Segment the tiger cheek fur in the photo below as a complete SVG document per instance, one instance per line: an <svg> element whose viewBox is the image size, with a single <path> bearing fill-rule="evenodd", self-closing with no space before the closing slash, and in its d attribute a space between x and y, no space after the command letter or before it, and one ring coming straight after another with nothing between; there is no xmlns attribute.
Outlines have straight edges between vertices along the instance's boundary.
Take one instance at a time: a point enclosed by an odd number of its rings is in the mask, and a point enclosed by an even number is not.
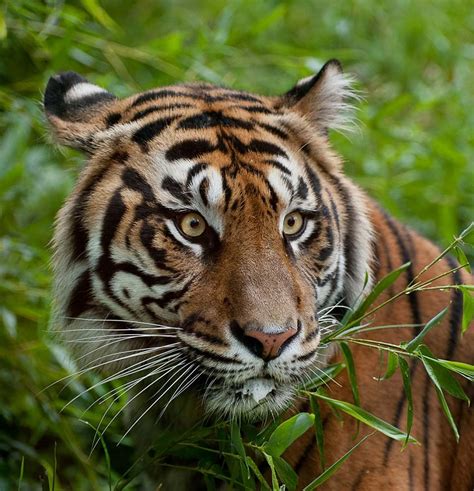
<svg viewBox="0 0 474 491"><path fill-rule="evenodd" d="M151 90L122 100L71 71L52 77L45 92L44 109L57 142L82 150L90 157L71 195L58 216L54 238L55 318L80 364L114 374L141 373L140 383L152 389L144 414L163 416L178 425L193 422L204 413L219 418L263 419L288 407L298 386L335 354L331 347L319 346L322 332L333 327L344 308L354 306L377 279L409 260L412 265L396 285L401 289L439 252L432 244L395 222L343 175L341 159L330 148L327 132L350 125L348 98L354 95L337 61L333 61L280 97L266 97L204 84L185 84ZM401 489L442 489L450 470L437 451L443 446L422 422L415 421L414 430L425 432L426 454L408 450L399 455L381 437L364 444L364 459L352 459L329 485L337 489L355 489L366 482L372 490L385 482L397 482ZM354 354L366 408L399 426L404 403L402 381L394 381L388 399L372 378L377 372L378 355L356 348ZM445 307L437 291L425 302L403 298L375 319L377 323L421 324ZM300 476L300 485L310 482L319 471L313 435L305 434L286 456ZM472 350L458 343L459 299L453 292L453 312L442 335L432 341L447 358L456 357L472 362ZM333 462L352 446L352 431L343 432L332 414L323 414L328 456ZM418 413L427 419L429 390L414 368ZM466 438L459 448L463 449L453 482L464 484L470 478L465 459L474 438ZM384 335L383 339L396 344L413 336L411 327ZM347 380L332 390L340 399L351 400ZM434 471L426 456L430 449L444 471ZM456 272L453 284L472 281ZM435 273L453 266L445 258ZM141 385L131 387L140 394ZM140 431L153 438L146 428Z"/></svg>

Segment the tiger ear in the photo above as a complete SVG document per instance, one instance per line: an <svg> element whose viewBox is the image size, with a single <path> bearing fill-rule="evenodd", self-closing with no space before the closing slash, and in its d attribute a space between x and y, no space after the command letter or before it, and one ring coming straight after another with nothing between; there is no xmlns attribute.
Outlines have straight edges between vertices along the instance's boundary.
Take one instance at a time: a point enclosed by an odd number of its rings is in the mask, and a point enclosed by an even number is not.
<svg viewBox="0 0 474 491"><path fill-rule="evenodd" d="M95 148L94 135L107 126L107 116L111 107L117 99L116 97L104 89L91 83L85 78L74 72L64 72L53 76L49 79L44 96L44 110L52 129L53 134L58 143L92 153Z"/></svg>
<svg viewBox="0 0 474 491"><path fill-rule="evenodd" d="M353 107L349 101L359 99L357 92L352 88L353 78L343 72L341 64L338 60L333 59L325 63L317 74L301 80L289 91L283 97L283 105L293 109L306 117L325 133L332 129L342 131L354 129Z"/></svg>

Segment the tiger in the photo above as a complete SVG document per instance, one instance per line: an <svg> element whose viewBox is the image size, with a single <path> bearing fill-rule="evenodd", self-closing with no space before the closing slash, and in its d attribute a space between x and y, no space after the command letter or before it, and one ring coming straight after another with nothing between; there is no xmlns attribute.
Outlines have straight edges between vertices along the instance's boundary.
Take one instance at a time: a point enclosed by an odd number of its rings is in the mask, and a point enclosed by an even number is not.
<svg viewBox="0 0 474 491"><path fill-rule="evenodd" d="M124 373L131 367L149 367L146 373L167 395L146 401L163 414L179 428L198 422L205 416L231 420L261 421L283 412L308 411L309 402L296 397L296 389L323 367L342 357L335 347L320 342L324 333L338 325L347 309L354 309L381 277L409 262L397 281L377 299L378 308L367 321L373 326L399 326L360 334L360 339L368 338L394 344L412 339L444 306L450 311L425 340L437 357L473 362L473 329L460 336L462 297L459 289L433 289L387 300L417 279L434 279L433 285L472 283L472 279L448 254L426 270L422 269L440 254L432 242L397 221L344 174L343 158L331 147L330 132L347 130L354 121L353 110L357 97L352 77L344 72L338 60L329 60L317 74L303 79L282 96L266 96L204 83L185 83L149 90L121 99L72 71L51 76L44 94L44 110L55 142L80 150L88 157L73 190L58 215L54 235L54 319L78 363L108 373ZM372 435L322 488L329 490L448 490L474 489L474 412L455 399L449 404L462 436L457 444L442 413L429 377L418 363L410 361L414 412L413 434L422 445L409 445L402 453L397 443L381 434ZM358 344L352 350L363 408L398 427L404 424L407 402L400 373L381 383L376 376L381 370L378 351ZM334 462L353 446L356 422L320 405L327 462ZM313 433L308 430L283 455L298 475L298 490L313 480L322 470ZM327 388L332 398L351 402L352 393L345 370ZM197 489L196 485L175 476L160 479L164 489ZM159 437L159 429L137 429L145 436ZM363 437L371 430L362 426L358 430Z"/></svg>

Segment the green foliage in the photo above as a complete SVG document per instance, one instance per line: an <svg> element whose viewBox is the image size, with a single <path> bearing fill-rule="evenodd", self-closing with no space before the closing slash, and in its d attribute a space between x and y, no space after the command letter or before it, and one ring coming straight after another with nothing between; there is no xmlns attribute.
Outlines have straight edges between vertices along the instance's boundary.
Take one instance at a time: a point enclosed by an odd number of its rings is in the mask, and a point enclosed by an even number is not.
<svg viewBox="0 0 474 491"><path fill-rule="evenodd" d="M69 191L84 158L71 150L56 151L47 141L40 101L48 76L62 70L75 70L120 96L182 80L202 80L274 95L289 89L297 79L315 72L327 58L340 57L347 70L355 73L366 98L359 111L361 131L349 139L333 134L333 143L347 160L346 170L390 212L445 246L473 217L472 189L474 146L474 94L472 90L472 31L474 12L469 2L454 0L376 2L371 0L320 2L316 0L270 1L220 0L197 2L138 0L134 2L100 1L8 0L0 6L0 402L0 489L72 489L76 490L139 489L136 478L143 464L136 463L127 437L117 446L126 430L117 416L126 401L123 397L114 398L102 424L111 424L104 436L94 432L106 412L102 404L85 409L113 389L120 395L119 380L102 385L94 374L47 387L77 370L60 346L47 334L50 306L50 242L54 216ZM256 482L269 489L256 462L257 456L271 463L272 488L277 490L282 482L294 490L296 477L281 455L284 448L303 429L314 425L319 450L324 448L322 429L317 423L318 399L358 415L359 419L404 441L409 433L388 429L375 416L366 414L361 406L327 398L319 388L343 369L349 369L355 395L358 399L349 347L358 324L353 322L338 332L333 341L345 343L346 363L325 368L325 375L302 388L312 395L311 413L274 427L264 438L247 429L232 427L231 436L217 452L213 439L223 427L212 427L168 438L155 452L155 462L184 449L211 490L224 480L238 488L253 489ZM474 367L464 363L435 359L418 340L411 353L402 347L374 346L390 354L385 379L401 368L406 391L410 385L404 358L420 358L432 379L448 420L451 416L444 392L465 399L451 373L474 380ZM472 291L464 286L464 330L474 316ZM324 472L308 489L328 479L352 450ZM356 320L370 311L370 301L350 319ZM458 257L463 263L462 239L455 244ZM99 438L100 445L89 455L93 438ZM416 282L411 291L427 286Z"/></svg>

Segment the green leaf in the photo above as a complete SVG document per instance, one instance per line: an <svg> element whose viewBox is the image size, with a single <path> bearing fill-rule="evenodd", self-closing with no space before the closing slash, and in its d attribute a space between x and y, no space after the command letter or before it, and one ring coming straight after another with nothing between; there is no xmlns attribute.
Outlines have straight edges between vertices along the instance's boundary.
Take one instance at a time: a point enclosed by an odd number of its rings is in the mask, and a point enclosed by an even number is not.
<svg viewBox="0 0 474 491"><path fill-rule="evenodd" d="M357 448L371 435L367 435L367 436L363 438L339 459L320 475L303 489L303 491L310 491L322 484L330 478L348 458L354 451Z"/></svg>
<svg viewBox="0 0 474 491"><path fill-rule="evenodd" d="M410 370L408 364L404 358L400 357L399 361L400 371L401 371L404 389L407 401L407 413L406 430L407 436L404 443L404 448L408 443L410 434L413 422L413 402L411 386L410 374Z"/></svg>
<svg viewBox="0 0 474 491"><path fill-rule="evenodd" d="M290 465L281 457L273 457L275 468L277 475L280 479L287 487L290 491L294 491L296 489L298 482L298 476Z"/></svg>
<svg viewBox="0 0 474 491"><path fill-rule="evenodd" d="M384 291L392 285L398 278L401 274L407 270L411 263L407 262L389 273L376 284L372 290L363 301L352 314L351 317L352 322L356 321L361 318L366 311L380 295Z"/></svg>
<svg viewBox="0 0 474 491"><path fill-rule="evenodd" d="M246 458L246 454L239 427L234 420L231 425L231 429L230 433L232 446L240 457L241 471L242 477L244 481L250 477L250 473Z"/></svg>
<svg viewBox="0 0 474 491"><path fill-rule="evenodd" d="M335 363L323 368L317 370L317 373L313 379L306 383L301 386L301 390L302 389L310 391L315 389L323 385L326 385L334 379L346 366L345 364L341 363Z"/></svg>
<svg viewBox="0 0 474 491"><path fill-rule="evenodd" d="M438 362L427 346L421 345L418 351L422 357L422 361L428 374L434 383L440 390L444 389L445 390L454 397L469 402L469 399L457 379L453 377L448 369Z"/></svg>
<svg viewBox="0 0 474 491"><path fill-rule="evenodd" d="M253 472L264 489L270 491L270 487L265 479L261 473L258 467L251 457L247 456L246 458L246 462L249 467Z"/></svg>
<svg viewBox="0 0 474 491"><path fill-rule="evenodd" d="M324 441L324 430L322 424L322 420L318 401L314 395L310 395L310 404L311 410L315 417L314 421L315 435L319 456L321 467L324 470L326 466L325 464Z"/></svg>
<svg viewBox="0 0 474 491"><path fill-rule="evenodd" d="M435 385L435 389L437 394L438 399L451 427L457 442L459 440L459 432L445 397L443 391L439 387Z"/></svg>
<svg viewBox="0 0 474 491"><path fill-rule="evenodd" d="M352 392L355 404L360 407L360 399L357 381L356 372L352 355L350 348L346 342L341 342L340 345L345 360Z"/></svg>
<svg viewBox="0 0 474 491"><path fill-rule="evenodd" d="M473 382L474 382L474 365L456 361L444 360L442 359L432 360L435 361L440 365L441 365L449 370L454 372Z"/></svg>
<svg viewBox="0 0 474 491"><path fill-rule="evenodd" d="M440 312L433 317L424 327L414 339L407 343L402 343L402 347L407 351L411 353L419 346L428 332L434 327L439 324L446 314L449 308L445 308Z"/></svg>
<svg viewBox="0 0 474 491"><path fill-rule="evenodd" d="M454 247L453 251L460 265L461 265L470 273L472 273L470 265L465 253L464 252L460 245Z"/></svg>
<svg viewBox="0 0 474 491"><path fill-rule="evenodd" d="M314 393L315 396L325 401L330 405L348 414L358 420L384 434L389 437L399 441L403 441L407 439L407 434L399 429L381 419L365 410L359 407L347 402L334 399L319 393ZM408 441L412 443L417 443L417 440L409 435Z"/></svg>
<svg viewBox="0 0 474 491"><path fill-rule="evenodd" d="M264 451L264 456L269 466L271 471L272 483L272 491L279 491L279 485L276 473L275 466L273 460L273 456L268 454Z"/></svg>
<svg viewBox="0 0 474 491"><path fill-rule="evenodd" d="M463 334L465 333L470 326L471 323L474 319L474 296L469 290L469 288L462 286L458 287L462 291L463 299L463 312L461 326L461 330Z"/></svg>
<svg viewBox="0 0 474 491"><path fill-rule="evenodd" d="M307 413L300 413L290 418L278 426L271 435L269 439L264 446L264 451L273 456L279 457L292 443L309 429L313 425L314 419L314 415Z"/></svg>
<svg viewBox="0 0 474 491"><path fill-rule="evenodd" d="M396 370L399 364L398 357L399 359L398 354L391 351L388 352L387 364L387 368L385 374L379 379L377 380L386 380L392 377Z"/></svg>

